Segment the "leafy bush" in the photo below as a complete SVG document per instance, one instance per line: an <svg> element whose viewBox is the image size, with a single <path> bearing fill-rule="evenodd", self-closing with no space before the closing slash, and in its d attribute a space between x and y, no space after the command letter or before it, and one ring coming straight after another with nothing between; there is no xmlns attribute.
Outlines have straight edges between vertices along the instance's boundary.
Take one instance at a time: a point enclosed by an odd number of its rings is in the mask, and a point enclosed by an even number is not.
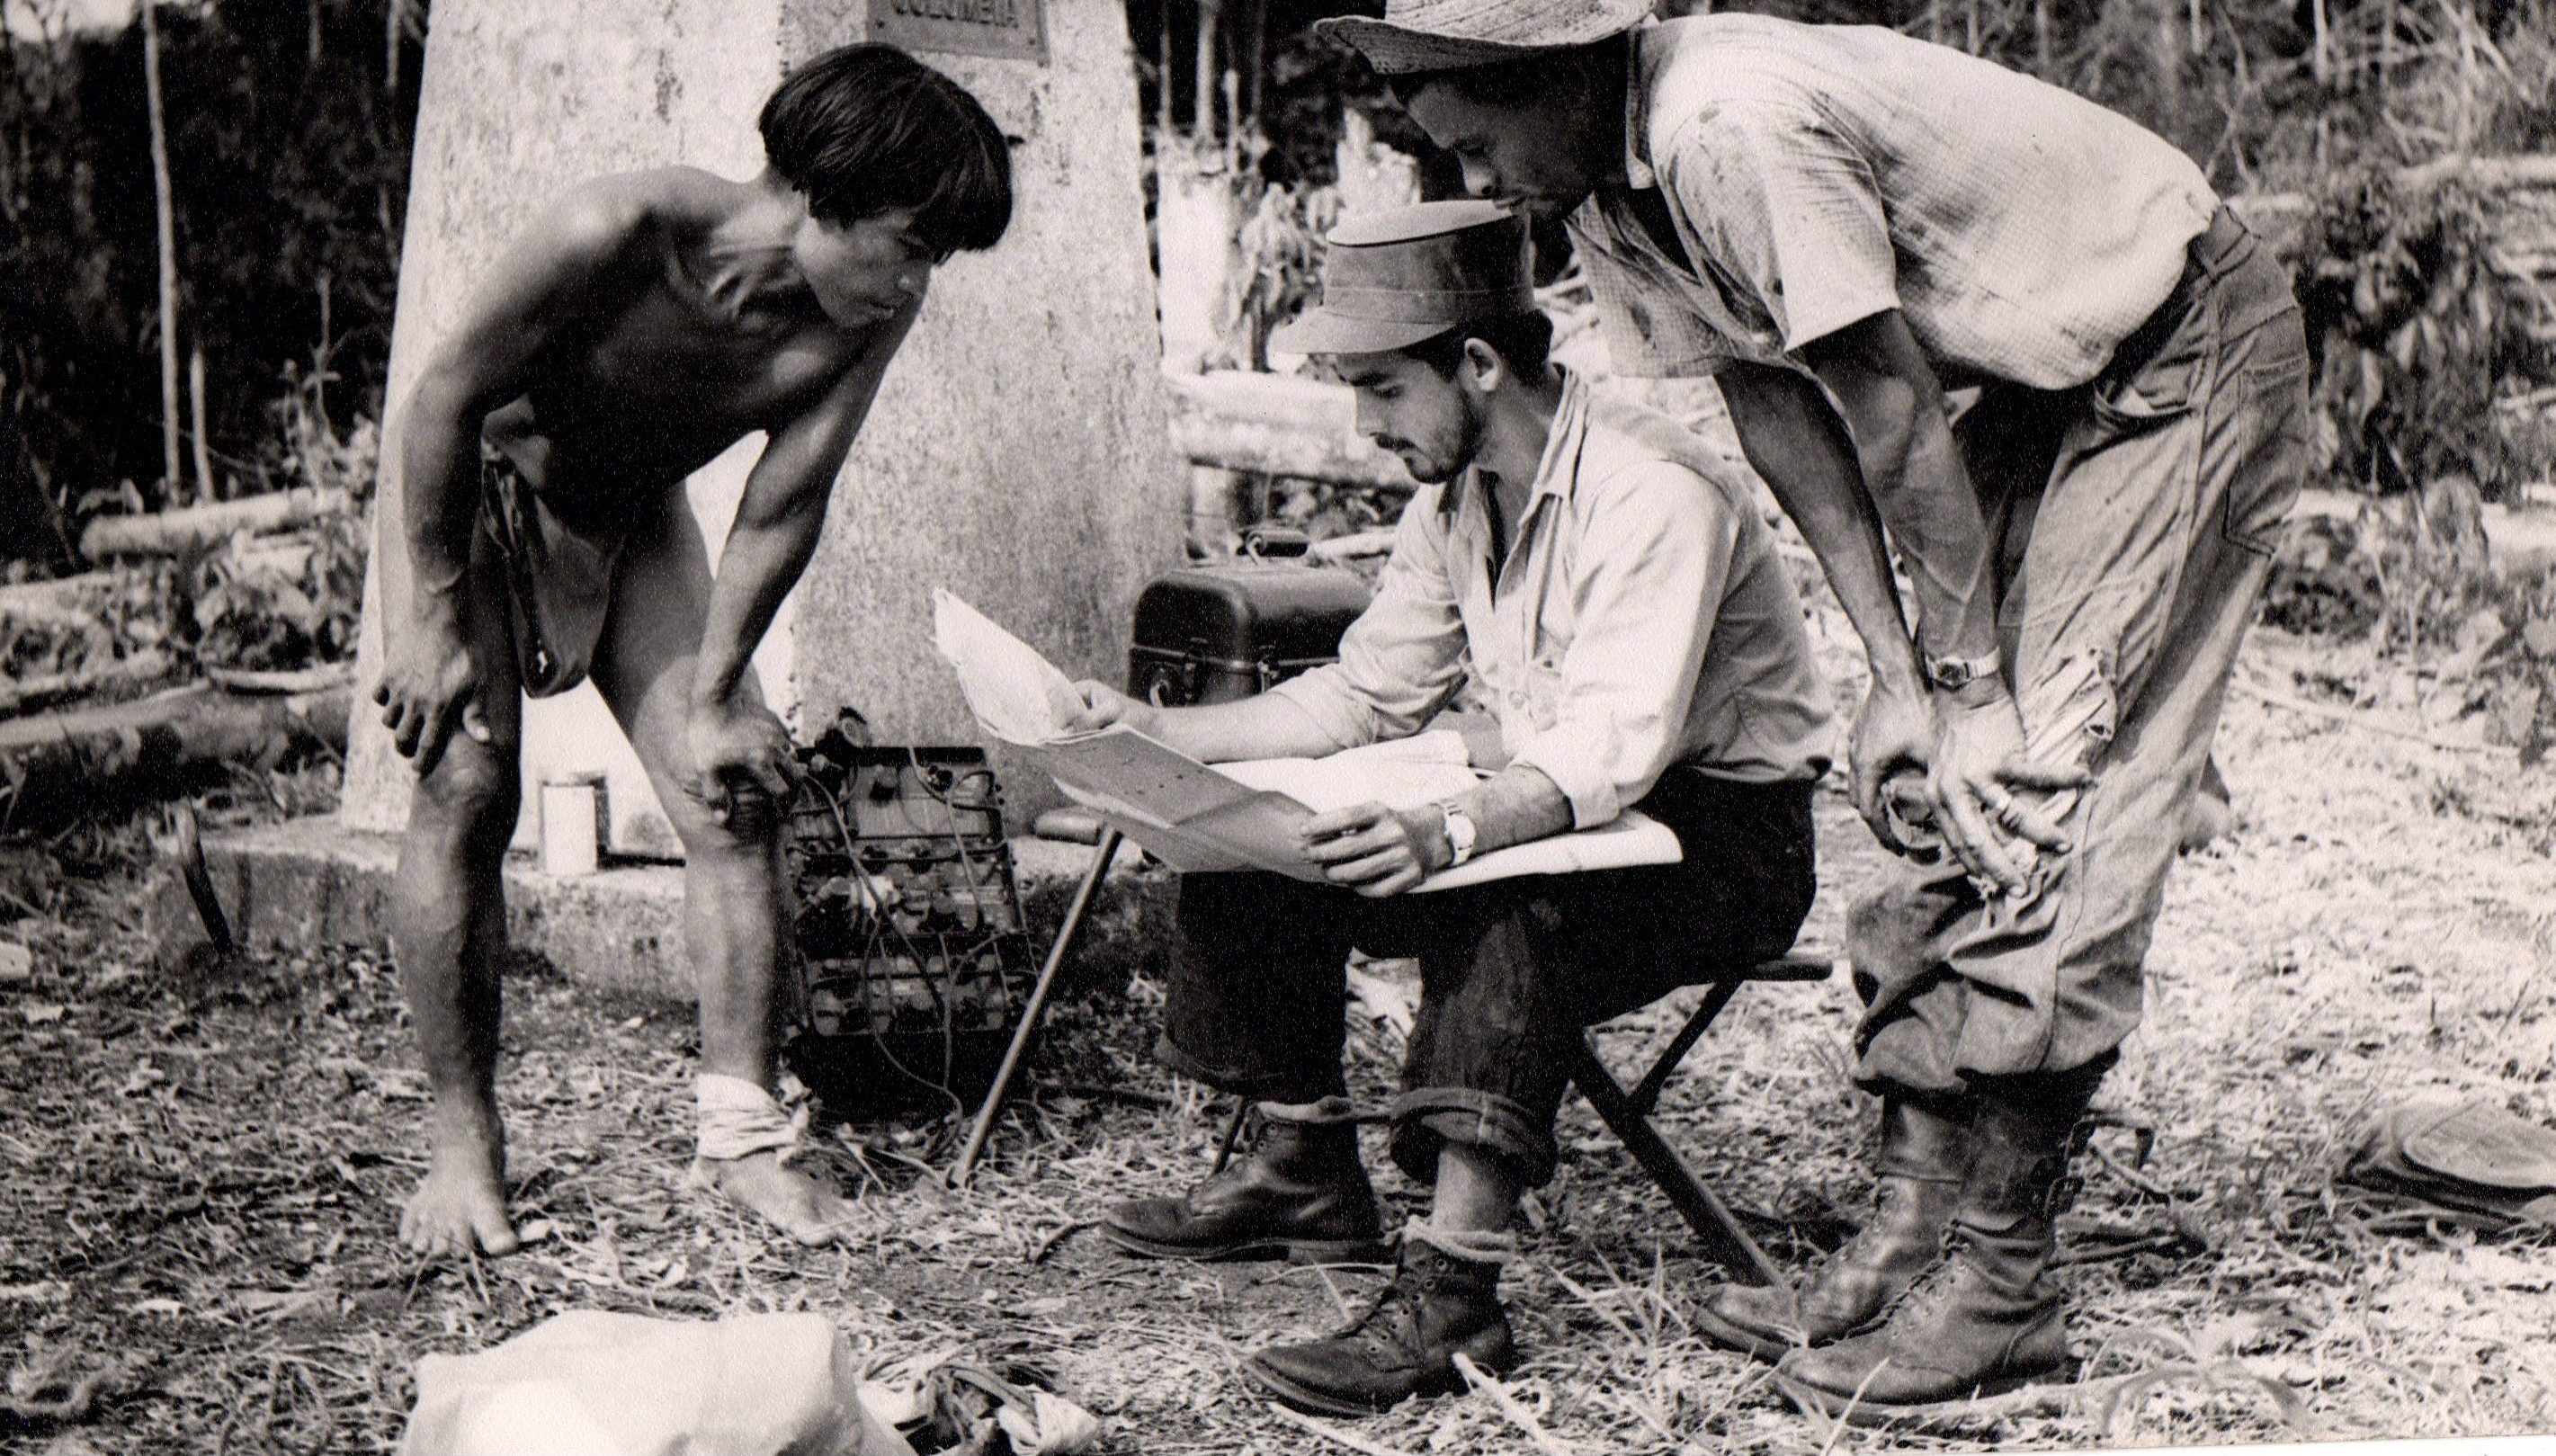
<svg viewBox="0 0 2556 1456"><path fill-rule="evenodd" d="M2381 173L2364 172L2326 195L2306 232L2297 277L2306 324L2321 358L2314 386L2318 461L2325 470L2364 489L2395 493L2450 476L2466 476L2492 499L2549 460L2523 451L2523 437L2498 426L2493 401L2498 378L2549 378L2556 361L2526 327L2540 310L2531 283L2494 257L2484 199L2455 177L2426 188L2404 188Z"/></svg>

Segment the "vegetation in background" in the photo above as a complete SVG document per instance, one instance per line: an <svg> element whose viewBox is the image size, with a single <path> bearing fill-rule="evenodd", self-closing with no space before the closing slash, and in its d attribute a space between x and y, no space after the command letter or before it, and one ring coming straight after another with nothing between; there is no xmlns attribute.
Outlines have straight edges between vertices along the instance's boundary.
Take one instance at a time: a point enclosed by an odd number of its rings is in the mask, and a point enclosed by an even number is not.
<svg viewBox="0 0 2556 1456"><path fill-rule="evenodd" d="M2538 283L2499 255L2487 212L2492 201L2456 174L2425 184L2363 171L2325 194L2304 235L2296 286L2318 355L2316 460L2326 473L2377 493L2399 492L2452 476L2469 477L2491 499L2547 467L2546 440L2512 427L2508 411L2497 409L2498 382L2556 378L2556 314Z"/></svg>
<svg viewBox="0 0 2556 1456"><path fill-rule="evenodd" d="M276 400L319 378L310 400L335 439L380 416L426 7L424 0L188 0L159 7L175 228L181 349L204 355L203 438L219 497L286 485L291 441L278 435ZM141 36L138 27L68 33L64 0L1 0L11 25L0 36L0 565L12 558L65 566L81 520L97 511L185 503L197 491L164 479L157 354L157 252Z"/></svg>

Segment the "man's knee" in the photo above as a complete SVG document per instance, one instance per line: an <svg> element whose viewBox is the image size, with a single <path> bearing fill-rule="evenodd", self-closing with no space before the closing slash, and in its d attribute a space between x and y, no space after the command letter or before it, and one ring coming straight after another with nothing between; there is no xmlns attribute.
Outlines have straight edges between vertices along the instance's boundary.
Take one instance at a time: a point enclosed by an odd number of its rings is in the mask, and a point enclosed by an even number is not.
<svg viewBox="0 0 2556 1456"><path fill-rule="evenodd" d="M728 789L722 813L684 791L664 806L689 862L727 859L764 860L778 845L786 807L762 788L749 785Z"/></svg>
<svg viewBox="0 0 2556 1456"><path fill-rule="evenodd" d="M499 854L512 836L520 808L521 786L514 744L485 744L456 735L431 773L419 781L412 803L411 832L450 838L473 850L486 850L492 845Z"/></svg>

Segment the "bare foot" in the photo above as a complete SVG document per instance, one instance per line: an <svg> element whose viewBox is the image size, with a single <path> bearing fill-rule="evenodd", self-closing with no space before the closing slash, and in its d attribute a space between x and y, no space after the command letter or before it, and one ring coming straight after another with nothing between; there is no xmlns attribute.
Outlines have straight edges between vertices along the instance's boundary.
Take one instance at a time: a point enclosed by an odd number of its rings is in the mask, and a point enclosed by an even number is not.
<svg viewBox="0 0 2556 1456"><path fill-rule="evenodd" d="M697 1159L693 1169L698 1180L780 1227L800 1243L812 1248L833 1243L842 1208L835 1192L820 1180L782 1164L779 1152L766 1151L731 1160Z"/></svg>
<svg viewBox="0 0 2556 1456"><path fill-rule="evenodd" d="M505 1210L503 1131L491 1108L448 1115L442 1109L436 1115L430 1170L402 1209L399 1238L412 1250L427 1256L468 1257L475 1247L492 1256L508 1255L520 1246Z"/></svg>

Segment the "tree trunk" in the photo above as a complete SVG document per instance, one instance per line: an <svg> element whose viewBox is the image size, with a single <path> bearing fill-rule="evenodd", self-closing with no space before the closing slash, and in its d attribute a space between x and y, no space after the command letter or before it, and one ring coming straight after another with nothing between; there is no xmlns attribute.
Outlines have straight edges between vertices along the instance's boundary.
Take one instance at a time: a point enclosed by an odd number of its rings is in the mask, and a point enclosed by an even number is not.
<svg viewBox="0 0 2556 1456"><path fill-rule="evenodd" d="M199 344L191 350L189 364L189 390L192 455L196 500L209 503L217 498L209 447L205 408L206 370L203 352Z"/></svg>
<svg viewBox="0 0 2556 1456"><path fill-rule="evenodd" d="M1172 15L1169 0L1163 0L1157 38L1157 126L1156 133L1158 152L1161 145L1173 136L1175 125Z"/></svg>
<svg viewBox="0 0 2556 1456"><path fill-rule="evenodd" d="M386 97L396 99L400 86L401 38L406 16L407 0L387 0L385 11L385 60L384 89Z"/></svg>
<svg viewBox="0 0 2556 1456"><path fill-rule="evenodd" d="M0 829L64 823L107 803L186 790L218 777L231 764L270 766L290 754L322 748L343 752L350 699L345 686L298 696L244 696L196 685L128 704L82 709L0 724Z"/></svg>
<svg viewBox="0 0 2556 1456"><path fill-rule="evenodd" d="M81 552L92 560L120 557L176 555L195 547L212 544L238 533L281 530L350 508L349 496L342 490L302 487L234 500L143 515L101 516L91 521L80 540Z"/></svg>
<svg viewBox="0 0 2556 1456"><path fill-rule="evenodd" d="M174 237L174 205L168 154L155 0L139 0L144 36L145 81L157 223L164 451L164 489L169 503L177 503L182 486L179 446L179 398L177 341L178 276Z"/></svg>
<svg viewBox="0 0 2556 1456"><path fill-rule="evenodd" d="M1224 0L1199 0L1194 66L1195 103L1191 134L1203 144L1212 141L1216 135L1214 94L1216 86L1216 42Z"/></svg>
<svg viewBox="0 0 2556 1456"><path fill-rule="evenodd" d="M0 719L10 718L67 699L92 695L104 689L152 683L169 675L174 664L166 653L155 647L66 673L49 674L0 684Z"/></svg>

